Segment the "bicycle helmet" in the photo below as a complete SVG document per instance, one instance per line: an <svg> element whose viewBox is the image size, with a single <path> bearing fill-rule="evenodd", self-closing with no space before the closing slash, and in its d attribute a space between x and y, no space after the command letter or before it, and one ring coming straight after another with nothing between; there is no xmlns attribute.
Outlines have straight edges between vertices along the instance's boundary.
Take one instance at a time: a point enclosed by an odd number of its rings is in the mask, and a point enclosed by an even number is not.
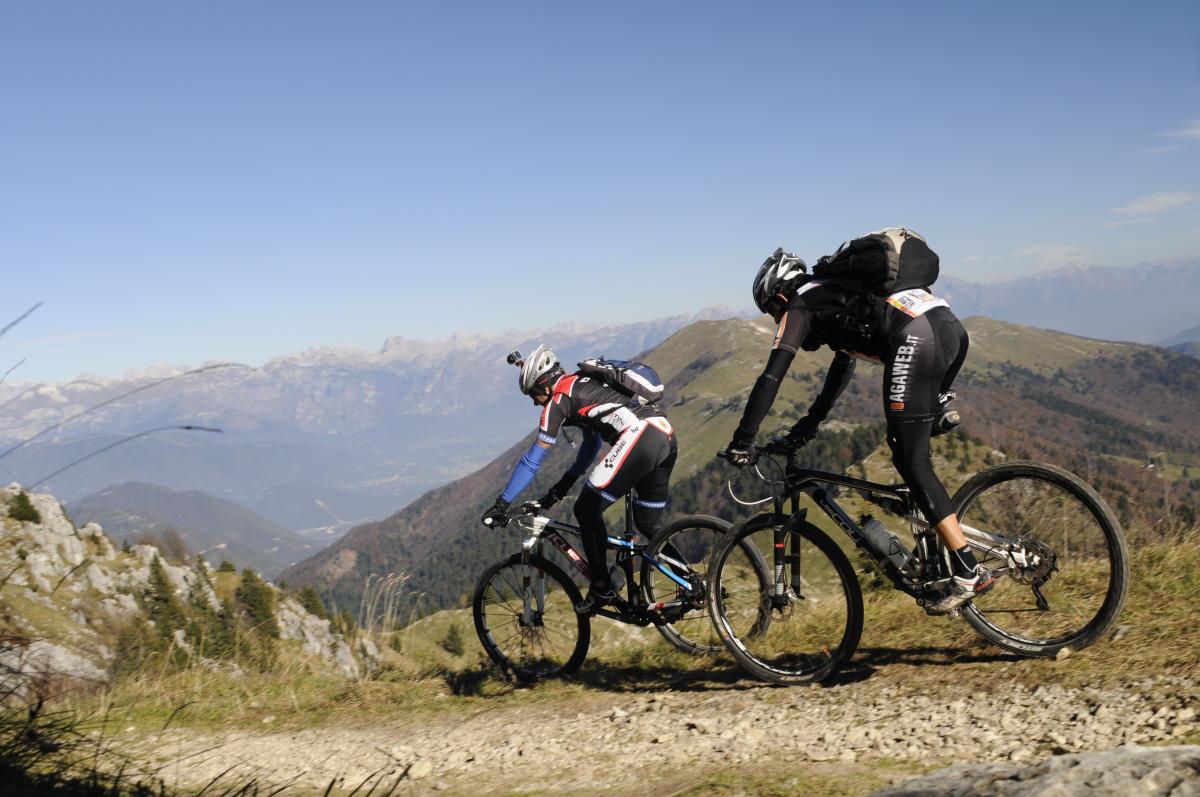
<svg viewBox="0 0 1200 797"><path fill-rule="evenodd" d="M799 286L808 279L807 266L802 259L779 248L761 266L753 282L753 296L756 305L761 312L771 314L773 310L779 310L792 297Z"/></svg>
<svg viewBox="0 0 1200 797"><path fill-rule="evenodd" d="M519 388L523 394L529 395L535 391L544 389L547 393L556 380L565 373L556 356L550 348L544 345L539 345L529 357L525 357L517 363L520 367Z"/></svg>

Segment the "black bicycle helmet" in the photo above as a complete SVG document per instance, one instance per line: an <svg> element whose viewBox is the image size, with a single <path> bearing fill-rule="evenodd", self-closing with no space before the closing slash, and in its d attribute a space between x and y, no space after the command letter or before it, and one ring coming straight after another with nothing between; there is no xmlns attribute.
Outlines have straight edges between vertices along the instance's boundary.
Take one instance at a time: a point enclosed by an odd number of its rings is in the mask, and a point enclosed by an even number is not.
<svg viewBox="0 0 1200 797"><path fill-rule="evenodd" d="M801 258L779 248L762 264L753 282L753 296L756 305L761 312L771 314L773 310L781 309L792 297L800 286L808 279L807 266Z"/></svg>

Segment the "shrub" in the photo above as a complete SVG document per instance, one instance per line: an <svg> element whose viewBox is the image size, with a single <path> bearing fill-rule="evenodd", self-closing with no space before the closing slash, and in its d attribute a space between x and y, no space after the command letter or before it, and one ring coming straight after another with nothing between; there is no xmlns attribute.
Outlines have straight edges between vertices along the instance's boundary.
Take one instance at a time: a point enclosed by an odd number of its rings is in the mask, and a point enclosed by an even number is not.
<svg viewBox="0 0 1200 797"><path fill-rule="evenodd" d="M223 559L217 569L217 572L228 573L236 573L236 567L231 562Z"/></svg>
<svg viewBox="0 0 1200 797"><path fill-rule="evenodd" d="M465 649L461 630L458 623L451 623L445 637L440 643L445 650L455 656L462 656Z"/></svg>
<svg viewBox="0 0 1200 797"><path fill-rule="evenodd" d="M168 578L159 558L155 557L150 564L150 581L145 596L145 609L148 616L154 623L159 635L165 640L169 641L176 630L183 629L187 624L183 607L176 597L174 587Z"/></svg>
<svg viewBox="0 0 1200 797"><path fill-rule="evenodd" d="M321 599L316 590L311 586L306 586L301 589L299 596L299 601L304 608L310 613L322 619L327 619L328 615Z"/></svg>
<svg viewBox="0 0 1200 797"><path fill-rule="evenodd" d="M356 638L357 630L357 624L353 614L347 609L344 608L331 617L331 629L336 633L340 634L348 641L352 641Z"/></svg>
<svg viewBox="0 0 1200 797"><path fill-rule="evenodd" d="M275 604L274 592L268 584L262 580L254 570L247 568L242 572L242 582L236 592L237 598L251 620L255 630L262 636L272 639L280 638L280 631L274 614Z"/></svg>
<svg viewBox="0 0 1200 797"><path fill-rule="evenodd" d="M8 513L9 517L15 520L25 522L29 522L37 524L42 522L42 518L39 511L33 505L27 493L23 489L14 497L9 506Z"/></svg>

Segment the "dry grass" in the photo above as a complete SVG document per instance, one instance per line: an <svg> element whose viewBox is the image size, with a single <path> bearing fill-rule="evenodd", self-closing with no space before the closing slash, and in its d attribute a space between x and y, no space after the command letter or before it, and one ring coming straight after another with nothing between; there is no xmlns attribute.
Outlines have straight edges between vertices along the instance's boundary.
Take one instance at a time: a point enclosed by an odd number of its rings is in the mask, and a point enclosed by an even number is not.
<svg viewBox="0 0 1200 797"><path fill-rule="evenodd" d="M1195 596L1200 593L1200 534L1194 532L1176 544L1157 544L1132 551L1131 584L1124 608L1108 637L1064 660L1019 658L993 647L961 621L928 617L907 598L890 590L868 594L863 638L854 666L871 669L871 676L917 684L949 678L961 683L1000 683L1004 680L1071 685L1096 685L1142 679L1150 675L1180 675L1200 679L1200 648L1194 611Z"/></svg>
<svg viewBox="0 0 1200 797"><path fill-rule="evenodd" d="M408 635L403 653L386 650L384 670L371 680L349 681L317 670L299 656L283 656L278 672L240 673L200 669L146 674L122 681L99 698L79 699L74 708L86 714L104 713L140 732L158 730L166 723L205 728L255 727L292 728L358 724L429 712L461 711L469 714L521 703L584 703L604 700L614 692L729 689L745 678L730 657L697 658L678 653L651 631L626 636L616 624L598 622L598 640L577 677L523 688L502 678L482 657L465 609L426 618ZM888 589L868 593L861 647L848 668L835 678L844 681L865 679L915 688L1002 689L1006 683L1092 685L1136 681L1154 673L1200 677L1200 650L1195 636L1194 596L1200 592L1200 539L1194 534L1177 545L1154 545L1134 552L1130 595L1115 628L1120 632L1063 660L1018 658L989 645L962 621L927 617L910 598ZM466 635L466 654L460 658L448 655L435 644L451 621L460 623Z"/></svg>

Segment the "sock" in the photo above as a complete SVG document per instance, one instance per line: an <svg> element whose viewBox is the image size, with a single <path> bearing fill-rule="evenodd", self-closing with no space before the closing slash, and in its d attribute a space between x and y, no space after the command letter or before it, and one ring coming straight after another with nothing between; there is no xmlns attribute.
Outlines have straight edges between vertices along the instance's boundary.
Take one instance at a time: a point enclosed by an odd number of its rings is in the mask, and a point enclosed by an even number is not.
<svg viewBox="0 0 1200 797"><path fill-rule="evenodd" d="M968 578L973 576L977 565L977 560L967 544L961 548L954 551L951 557L954 575L964 578Z"/></svg>

